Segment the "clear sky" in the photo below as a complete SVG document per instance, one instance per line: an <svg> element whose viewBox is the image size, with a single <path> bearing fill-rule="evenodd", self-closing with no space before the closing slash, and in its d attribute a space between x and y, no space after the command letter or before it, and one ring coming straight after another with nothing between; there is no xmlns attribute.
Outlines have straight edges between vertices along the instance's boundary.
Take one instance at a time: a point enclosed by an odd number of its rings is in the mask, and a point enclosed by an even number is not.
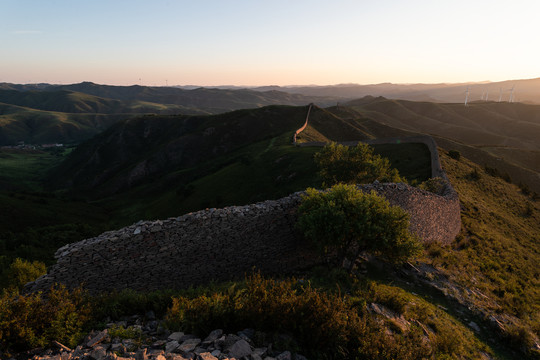
<svg viewBox="0 0 540 360"><path fill-rule="evenodd" d="M359 83L368 84L385 82L402 83L426 83L521 79L540 77L540 1L408 0L92 0L0 0L0 82L27 83L72 83L87 81L105 84L128 85L136 84L151 85L267 85Z"/></svg>

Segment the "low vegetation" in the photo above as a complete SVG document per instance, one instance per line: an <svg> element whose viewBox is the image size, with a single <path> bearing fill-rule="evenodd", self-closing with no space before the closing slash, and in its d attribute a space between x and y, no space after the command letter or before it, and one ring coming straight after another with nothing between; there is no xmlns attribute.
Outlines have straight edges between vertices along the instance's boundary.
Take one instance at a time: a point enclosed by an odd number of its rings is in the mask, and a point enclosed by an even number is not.
<svg viewBox="0 0 540 360"><path fill-rule="evenodd" d="M164 317L166 327L172 331L178 330L198 334L206 334L217 327L232 332L248 327L275 337L275 346L279 347L282 333L292 339L285 345L314 359L342 359L359 358L374 359L463 358L478 358L492 351L475 337L473 333L447 314L417 296L394 287L367 280L360 281L339 270L323 270L324 276L314 276L303 279L269 279L254 273L243 282L218 287L192 289L174 293L162 292L141 294L129 291L90 298L79 290L69 292L62 288L53 289L46 300L38 294L24 296L5 291L0 298L0 344L4 351L14 352L37 346L48 346L53 340L74 347L89 330L107 317L112 319L154 309ZM118 337L139 337L136 329L115 327L110 330ZM391 316L386 316L373 312L373 304L379 308L391 309ZM328 287L315 284L332 284Z"/></svg>
<svg viewBox="0 0 540 360"><path fill-rule="evenodd" d="M26 283L30 282L35 280L46 273L46 267L44 263L39 261L35 261L31 262L20 258L16 258L11 264L8 269L6 277L8 281L7 287L16 289L21 290Z"/></svg>

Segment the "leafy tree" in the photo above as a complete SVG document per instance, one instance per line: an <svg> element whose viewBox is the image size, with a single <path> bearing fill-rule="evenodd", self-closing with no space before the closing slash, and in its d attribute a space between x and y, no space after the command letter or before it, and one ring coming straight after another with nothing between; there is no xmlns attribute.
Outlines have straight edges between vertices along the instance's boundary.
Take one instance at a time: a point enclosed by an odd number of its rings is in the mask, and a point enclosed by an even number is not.
<svg viewBox="0 0 540 360"><path fill-rule="evenodd" d="M389 160L378 155L373 154L373 148L366 144L360 143L354 147L346 146L333 142L324 147L321 151L315 154L315 161L319 170L319 174L326 185L331 185L339 183L353 184L364 183L370 183L376 180L383 182L398 182L403 181L396 169L391 168Z"/></svg>
<svg viewBox="0 0 540 360"><path fill-rule="evenodd" d="M419 252L421 245L417 237L409 232L409 216L404 210L397 206L391 206L387 200L379 196L375 192L365 193L361 191L354 185L338 184L323 192L309 188L303 196L299 211L299 217L297 225L307 238L313 241L323 254L335 254L341 263L346 259L350 260L351 265L348 271L351 271L354 262L363 251L378 255L392 261L403 261Z"/></svg>

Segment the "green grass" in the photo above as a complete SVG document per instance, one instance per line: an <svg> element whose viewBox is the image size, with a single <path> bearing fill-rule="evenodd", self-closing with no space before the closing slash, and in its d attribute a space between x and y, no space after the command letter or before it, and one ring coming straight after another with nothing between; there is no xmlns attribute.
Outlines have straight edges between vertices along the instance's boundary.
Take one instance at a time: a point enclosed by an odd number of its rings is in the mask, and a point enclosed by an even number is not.
<svg viewBox="0 0 540 360"><path fill-rule="evenodd" d="M540 274L538 266L540 259L538 245L540 241L540 211L538 203L528 196L524 195L518 186L506 182L500 178L489 175L483 168L462 157L458 162L443 153L441 157L442 163L454 187L459 194L462 210L462 230L451 247L441 247L434 245L428 248L425 261L433 265L447 276L450 281L464 288L474 290L464 295L467 301L482 309L485 313L500 316L505 325L508 341L513 342L516 347L531 347L535 337L540 333Z"/></svg>
<svg viewBox="0 0 540 360"><path fill-rule="evenodd" d="M389 159L392 167L398 169L401 176L406 178L408 182L414 184L423 182L431 177L431 153L425 144L417 143L405 143L403 144L387 144L373 145L374 149L374 153Z"/></svg>
<svg viewBox="0 0 540 360"><path fill-rule="evenodd" d="M5 150L0 150L0 184L2 184L4 189L35 191L42 191L42 182L47 171L52 167L60 163L63 159L63 154L56 154L51 151L40 151L7 149Z"/></svg>
<svg viewBox="0 0 540 360"><path fill-rule="evenodd" d="M43 184L43 179L48 170L59 163L72 149L68 148L60 150L40 151L2 150L0 154L0 288L5 284L4 272L15 258L19 257L29 260L37 260L42 261L49 265L53 263L53 255L57 248L65 244L81 240L98 234L104 231L119 226L108 215L107 211L102 207L71 199L65 198L55 194L44 191Z"/></svg>
<svg viewBox="0 0 540 360"><path fill-rule="evenodd" d="M239 149L227 155L202 163L197 166L171 173L162 178L157 178L149 183L97 202L116 214L125 223L146 219L166 218L207 208L249 204L270 199L276 199L310 187L320 188L321 184L313 158L314 154L322 149L318 147L293 147L290 143L290 134L286 133ZM389 144L374 146L374 153L389 156L390 162L411 182L421 182L430 177L430 152L424 144Z"/></svg>

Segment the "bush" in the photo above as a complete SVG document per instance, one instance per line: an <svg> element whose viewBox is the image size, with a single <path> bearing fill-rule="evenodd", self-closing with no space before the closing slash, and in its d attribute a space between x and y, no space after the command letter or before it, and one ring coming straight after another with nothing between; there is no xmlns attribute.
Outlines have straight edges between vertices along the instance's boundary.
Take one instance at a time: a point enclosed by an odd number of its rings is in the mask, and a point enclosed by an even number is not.
<svg viewBox="0 0 540 360"><path fill-rule="evenodd" d="M23 288L26 283L36 280L37 278L46 273L46 268L45 264L39 261L35 261L31 262L20 258L16 258L11 264L7 270L8 286L13 287L19 290Z"/></svg>
<svg viewBox="0 0 540 360"><path fill-rule="evenodd" d="M448 153L448 154L451 158L456 160L459 161L461 156L460 152L456 150L450 150Z"/></svg>
<svg viewBox="0 0 540 360"><path fill-rule="evenodd" d="M271 333L290 334L300 345L303 350L310 358L323 359L347 359L358 358L381 359L409 359L422 358L428 355L428 350L418 337L418 332L412 331L404 336L394 337L388 335L379 323L367 316L362 316L364 309L359 310L356 304L360 301L336 294L329 294L311 287L308 283L304 286L294 279L288 279L281 281L266 279L256 274L247 279L246 287L233 292L213 294L211 297L204 295L191 299L185 297L173 298L174 302L167 315L167 324L172 326L172 330L181 330L205 335L209 329L222 328L227 331L249 327Z"/></svg>
<svg viewBox="0 0 540 360"><path fill-rule="evenodd" d="M110 338L115 339L113 338L126 339L133 339L140 342L142 339L143 333L141 328L132 326L126 327L113 324L108 330L108 334Z"/></svg>
<svg viewBox="0 0 540 360"><path fill-rule="evenodd" d="M418 186L421 189L437 194L441 194L443 191L446 185L447 184L445 180L439 177L434 177L436 178L431 178L422 183Z"/></svg>
<svg viewBox="0 0 540 360"><path fill-rule="evenodd" d="M339 183L353 184L366 183L370 183L376 180L383 182L398 182L402 181L397 170L391 168L389 160L378 155L373 155L373 148L366 144L360 143L355 147L351 147L342 145L332 142L315 155L315 162L319 170L319 173L325 185L330 186Z"/></svg>
<svg viewBox="0 0 540 360"><path fill-rule="evenodd" d="M527 196L531 194L531 191L527 184L520 183L519 186L520 189L523 194Z"/></svg>
<svg viewBox="0 0 540 360"><path fill-rule="evenodd" d="M534 213L534 208L531 202L527 201L526 204L524 214L525 217L531 217Z"/></svg>
<svg viewBox="0 0 540 360"><path fill-rule="evenodd" d="M494 177L498 177L504 180L509 183L512 183L512 180L509 174L500 172L497 168L491 167L487 165L485 165L485 169L486 173Z"/></svg>
<svg viewBox="0 0 540 360"><path fill-rule="evenodd" d="M366 251L376 255L380 255L392 261L399 261L407 259L417 254L421 248L418 238L409 232L409 216L404 210L397 206L390 206L387 200L379 196L375 192L364 193L352 185L337 184L324 193L311 188L307 189L306 194L302 196L297 226L320 250L323 255L336 254L338 261L342 263L347 258L351 263L349 271L361 252Z"/></svg>
<svg viewBox="0 0 540 360"><path fill-rule="evenodd" d="M15 290L5 290L0 297L0 347L3 349L24 350L31 348L48 346L54 339L68 346L73 347L81 340L84 335L85 326L90 323L92 311L88 301L81 289L70 292L63 287L52 288L47 299L42 298L41 293L26 295L21 295Z"/></svg>
<svg viewBox="0 0 540 360"><path fill-rule="evenodd" d="M481 175L476 167L467 175L468 180L477 181L481 179Z"/></svg>

